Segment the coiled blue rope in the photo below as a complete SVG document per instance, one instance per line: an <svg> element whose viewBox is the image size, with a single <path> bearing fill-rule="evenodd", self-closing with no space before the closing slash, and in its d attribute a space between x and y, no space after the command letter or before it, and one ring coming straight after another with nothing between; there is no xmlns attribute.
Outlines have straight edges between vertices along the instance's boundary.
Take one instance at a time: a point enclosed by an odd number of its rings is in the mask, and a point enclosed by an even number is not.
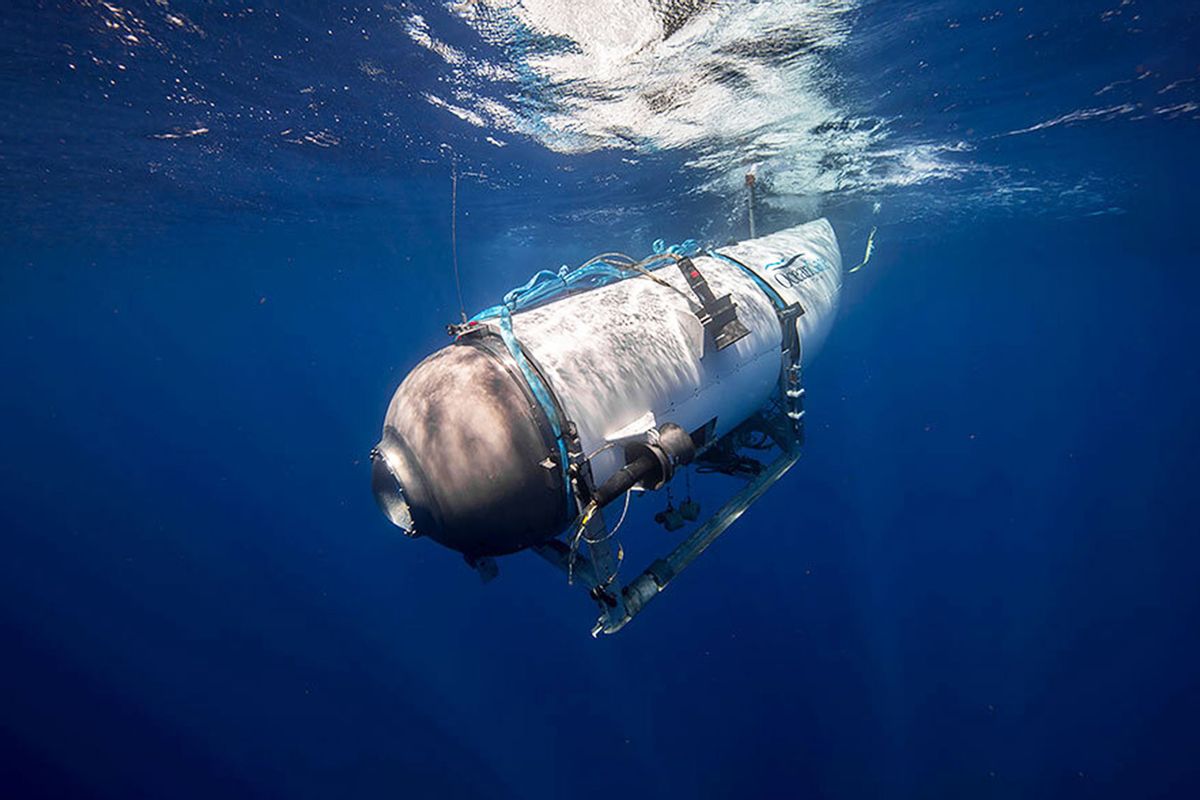
<svg viewBox="0 0 1200 800"><path fill-rule="evenodd" d="M694 239L688 239L679 244L675 245L667 246L662 238L654 241L651 247L655 255L664 255L668 254L686 257L695 256L701 252L701 248L698 242Z"/></svg>
<svg viewBox="0 0 1200 800"><path fill-rule="evenodd" d="M485 309L475 315L471 320L477 322L500 317L504 310L514 313L536 307L577 291L598 288L636 276L638 272L629 268L634 262L630 261L630 265L622 265L606 261L594 260L573 269L563 266L556 272L542 270L536 273L523 285L513 289L505 294L502 303ZM652 244L653 255L663 258L640 262L643 270L652 270L674 262L676 256L690 257L701 253L701 247L695 239L689 239L679 244L667 246L660 238Z"/></svg>

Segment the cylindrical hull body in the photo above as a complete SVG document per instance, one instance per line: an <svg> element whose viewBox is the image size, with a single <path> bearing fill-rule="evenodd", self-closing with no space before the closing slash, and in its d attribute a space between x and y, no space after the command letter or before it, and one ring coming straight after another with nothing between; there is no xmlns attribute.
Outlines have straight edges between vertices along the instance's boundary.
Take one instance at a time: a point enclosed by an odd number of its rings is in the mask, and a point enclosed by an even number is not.
<svg viewBox="0 0 1200 800"><path fill-rule="evenodd" d="M843 263L830 223L820 220L717 250L720 256L698 255L691 259L716 296L730 295L747 334L720 351L696 314L699 304L681 270L669 264L654 271L655 280L640 276L566 297L511 316L511 332L521 354L513 354L494 343L484 346L471 335L426 359L403 381L387 411L384 440L378 445L374 480L382 508L396 524L426 535L472 556L509 553L558 534L573 514L565 501L563 461L542 399L527 384L531 365L557 405L561 426L573 425L597 486L625 464L625 444L668 422L715 439L729 432L776 395L786 357L783 324L796 324L803 361L811 358L827 333L837 309ZM777 307L797 304L804 312L792 323L781 323ZM528 360L525 372L514 356ZM479 351L457 356L457 348Z"/></svg>
<svg viewBox="0 0 1200 800"><path fill-rule="evenodd" d="M579 433L584 450L590 454L594 480L599 484L624 463L623 449L605 446L667 421L693 432L716 419L715 437L723 435L764 405L778 389L783 331L771 298L741 267L718 258L702 255L692 259L717 296L732 294L739 320L749 328L750 334L719 352L694 313L687 281L679 270L670 266L657 269L653 275L671 284L675 291L645 278L631 279L561 300L513 316L513 332L541 371ZM835 315L841 284L841 257L832 227L824 219L717 250L755 271L787 303L799 302L804 312L797 321L804 358L811 358L825 337Z"/></svg>

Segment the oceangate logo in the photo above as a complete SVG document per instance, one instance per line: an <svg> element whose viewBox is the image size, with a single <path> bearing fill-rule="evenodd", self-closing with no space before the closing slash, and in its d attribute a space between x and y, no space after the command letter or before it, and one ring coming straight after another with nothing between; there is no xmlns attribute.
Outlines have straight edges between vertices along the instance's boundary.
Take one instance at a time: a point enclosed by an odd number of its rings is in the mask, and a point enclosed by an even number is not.
<svg viewBox="0 0 1200 800"><path fill-rule="evenodd" d="M824 260L818 257L809 257L802 254L797 254L787 258L783 258L766 266L774 281L786 288L794 288L806 280L827 270L829 266Z"/></svg>

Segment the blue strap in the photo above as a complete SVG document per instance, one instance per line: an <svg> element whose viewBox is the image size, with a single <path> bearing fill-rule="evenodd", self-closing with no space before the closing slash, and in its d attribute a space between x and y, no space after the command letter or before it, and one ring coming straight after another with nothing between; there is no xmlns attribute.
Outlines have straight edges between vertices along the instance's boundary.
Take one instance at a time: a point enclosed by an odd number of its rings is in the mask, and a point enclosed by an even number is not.
<svg viewBox="0 0 1200 800"><path fill-rule="evenodd" d="M745 265L734 259L715 251L709 251L709 255L736 267L752 279L768 296L778 311L782 311L788 306L783 299L762 277Z"/></svg>
<svg viewBox="0 0 1200 800"><path fill-rule="evenodd" d="M576 516L576 510L571 479L569 473L569 463L567 450L557 409L549 390L526 357L512 329L511 313L507 307L500 307L499 320L499 327L502 339L516 362L532 392L545 413L555 437L560 457L567 508L567 516L569 520Z"/></svg>

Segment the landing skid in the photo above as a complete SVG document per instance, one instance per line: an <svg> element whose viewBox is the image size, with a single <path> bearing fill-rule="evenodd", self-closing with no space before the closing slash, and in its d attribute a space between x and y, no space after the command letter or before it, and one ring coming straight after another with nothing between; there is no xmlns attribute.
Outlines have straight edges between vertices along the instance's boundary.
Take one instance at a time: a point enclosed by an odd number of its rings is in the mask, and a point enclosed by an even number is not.
<svg viewBox="0 0 1200 800"><path fill-rule="evenodd" d="M614 540L606 535L603 521L596 515L581 538L584 543L576 553L568 543L554 539L532 548L542 557L566 573L573 582L579 582L597 603L601 613L591 633L595 637L618 632L636 616L797 462L800 456L802 433L799 419L782 413L770 416L758 415L714 445L711 450L724 452L725 457L747 458L737 453L741 448L734 443L752 434L765 435L781 453L755 474L731 470L730 476L748 481L728 501L668 554L655 560L640 575L623 585L615 578L619 557L612 552Z"/></svg>

